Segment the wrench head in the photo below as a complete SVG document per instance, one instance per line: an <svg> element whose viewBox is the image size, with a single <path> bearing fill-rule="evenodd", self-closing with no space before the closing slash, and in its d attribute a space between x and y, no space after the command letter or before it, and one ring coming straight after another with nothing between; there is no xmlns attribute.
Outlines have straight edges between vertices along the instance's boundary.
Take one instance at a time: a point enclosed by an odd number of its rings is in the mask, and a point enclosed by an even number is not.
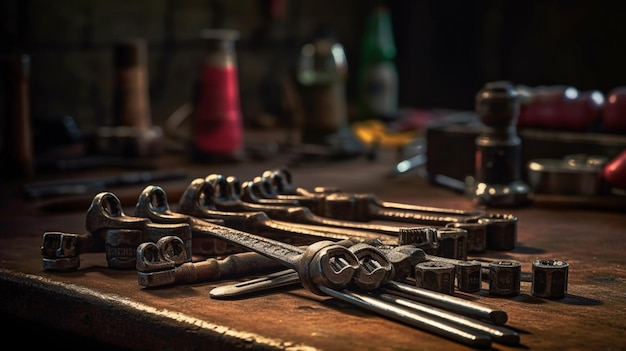
<svg viewBox="0 0 626 351"><path fill-rule="evenodd" d="M334 289L343 289L351 283L355 274L360 268L359 260L356 255L345 247L337 244L331 241L319 241L307 247L300 260L298 272L301 282L305 288L319 295L326 295L317 287L321 285Z"/></svg>
<svg viewBox="0 0 626 351"><path fill-rule="evenodd" d="M190 216L204 218L206 216L205 210L215 210L215 205L213 201L213 197L214 189L212 184L203 178L196 178L191 181L179 199L178 208L178 212Z"/></svg>
<svg viewBox="0 0 626 351"><path fill-rule="evenodd" d="M159 239L156 244L160 249L161 252L164 259L173 262L177 266L182 264L187 261L189 257L187 253L187 248L185 244L182 239L176 236L166 236Z"/></svg>
<svg viewBox="0 0 626 351"><path fill-rule="evenodd" d="M204 179L213 186L213 199L214 203L227 202L239 200L239 196L241 189L241 187L237 180L230 179L220 174L210 174Z"/></svg>
<svg viewBox="0 0 626 351"><path fill-rule="evenodd" d="M135 207L135 216L146 218L155 223L189 223L189 216L176 213L170 210L170 207L167 199L167 195L163 188L153 185L148 185L141 193Z"/></svg>
<svg viewBox="0 0 626 351"><path fill-rule="evenodd" d="M190 261L192 257L192 234L190 225L186 223L173 223L169 224L153 223L148 223L144 230L144 241L149 241L157 243L165 237L169 237L174 236L178 238L182 241L182 245L176 247L182 248L179 250L184 250L184 257L177 257L177 261L182 258L183 261Z"/></svg>
<svg viewBox="0 0 626 351"><path fill-rule="evenodd" d="M390 280L394 273L394 267L387 256L382 251L371 245L364 243L358 243L349 247L349 251L353 252L359 261L360 267L355 274L354 283L360 288L369 291L377 288Z"/></svg>
<svg viewBox="0 0 626 351"><path fill-rule="evenodd" d="M284 195L291 194L297 194L296 188L292 182L292 175L288 169L284 168L277 168L273 169L267 170L262 173L261 178L265 179L270 183L273 188L275 193Z"/></svg>
<svg viewBox="0 0 626 351"><path fill-rule="evenodd" d="M86 215L86 230L95 235L102 234L100 231L110 229L142 229L149 221L149 219L130 216L127 216L124 212L120 201L114 193L110 192L101 192L94 197Z"/></svg>
<svg viewBox="0 0 626 351"><path fill-rule="evenodd" d="M426 261L426 253L420 248L414 245L407 244L409 245L392 246L394 247L384 246L379 246L378 248L385 253L394 268L393 274L391 279L398 281L402 281L409 277L414 277L414 269L416 264Z"/></svg>
<svg viewBox="0 0 626 351"><path fill-rule="evenodd" d="M41 253L44 258L64 258L78 256L79 236L78 234L58 232L45 232L43 236L41 249Z"/></svg>

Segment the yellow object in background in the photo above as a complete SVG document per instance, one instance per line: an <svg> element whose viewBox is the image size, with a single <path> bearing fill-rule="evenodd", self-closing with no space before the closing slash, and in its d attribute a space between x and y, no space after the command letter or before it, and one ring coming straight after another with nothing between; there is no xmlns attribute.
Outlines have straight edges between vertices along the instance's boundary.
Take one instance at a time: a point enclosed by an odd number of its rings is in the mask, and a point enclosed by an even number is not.
<svg viewBox="0 0 626 351"><path fill-rule="evenodd" d="M367 120L360 122L354 122L351 127L355 135L364 143L368 145L377 145L381 147L392 148L401 148L411 143L420 136L417 130L407 131L396 131L389 129L387 125L381 120Z"/></svg>

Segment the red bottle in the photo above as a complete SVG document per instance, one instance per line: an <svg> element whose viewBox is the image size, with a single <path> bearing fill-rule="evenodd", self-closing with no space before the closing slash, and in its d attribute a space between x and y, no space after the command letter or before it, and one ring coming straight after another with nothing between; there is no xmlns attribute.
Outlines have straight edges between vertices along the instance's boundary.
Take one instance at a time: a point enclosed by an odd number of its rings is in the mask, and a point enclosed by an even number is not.
<svg viewBox="0 0 626 351"><path fill-rule="evenodd" d="M243 151L243 126L239 95L239 87L236 55L234 45L239 36L238 32L234 30L218 29L204 30L201 36L209 42L209 52L203 64L201 71L201 79L198 98L195 107L192 133L193 137L193 155L195 161L237 161L241 159Z"/></svg>

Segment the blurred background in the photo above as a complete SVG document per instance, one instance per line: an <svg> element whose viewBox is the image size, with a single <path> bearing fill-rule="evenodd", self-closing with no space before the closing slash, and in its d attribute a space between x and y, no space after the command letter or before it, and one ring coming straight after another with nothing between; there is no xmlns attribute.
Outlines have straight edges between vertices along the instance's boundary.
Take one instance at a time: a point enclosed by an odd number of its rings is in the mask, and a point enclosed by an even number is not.
<svg viewBox="0 0 626 351"><path fill-rule="evenodd" d="M206 55L206 44L198 34L205 28L227 28L239 30L241 36L236 44L243 115L246 126L266 125L282 118L278 99L278 83L283 76L293 74L294 61L300 46L322 28L335 36L344 47L349 67L346 92L349 104L356 100L356 73L360 63L359 49L366 24L366 17L378 2L358 0L253 0L237 1L215 0L1 0L0 5L0 46L3 53L18 52L31 54L30 92L32 117L37 119L70 114L86 130L109 123L111 118L113 77L112 50L115 41L129 37L146 38L148 45L149 90L153 122L160 124L182 104L191 100L202 62ZM535 85L566 84L582 90L597 89L605 93L626 81L626 71L622 67L626 61L625 38L626 3L618 1L485 1L383 1L390 10L397 53L396 60L399 76L399 105L404 107L473 109L475 94L486 81L506 79L518 84Z"/></svg>
<svg viewBox="0 0 626 351"><path fill-rule="evenodd" d="M320 144L341 157L371 153L383 137L399 132L420 130L434 115L432 111L473 111L476 93L488 82L507 80L519 87L562 87L557 92L536 90L532 96L546 96L552 106L520 116L519 125L544 128L603 132L602 108L615 88L626 86L626 44L625 29L626 3L618 1L505 1L263 0L58 0L0 0L0 47L3 64L0 98L3 158L14 158L17 162L2 162L7 169L17 164L30 174L34 156L36 169L59 169L58 160L92 154L122 156L150 156L162 153L158 148L185 150L185 143L195 137L194 160L214 161L213 154L225 154L235 160L242 144L248 149L251 141L238 130L290 129L302 134L306 144ZM215 122L198 122L202 106L197 103L219 101L200 91L201 84L210 85L202 72L216 43L201 34L208 29L226 29L236 31L231 53L237 71L235 91L239 98L216 108L231 111L228 127ZM331 80L324 83L323 74L304 84L299 75L305 44L316 43L318 52L325 50L318 38L330 38L342 47L327 51L325 59L333 59ZM378 73L385 95L392 103L388 115L362 115L364 67ZM622 90L606 120L617 121L609 132L626 133L626 88ZM27 74L6 63L20 54L28 54ZM399 123L379 126L347 126L371 117ZM587 150L590 142L547 155L553 158ZM125 69L138 62L145 74L122 79ZM389 137L391 147L408 145L417 136L413 133L405 138ZM396 71L375 71L370 64L380 59L391 64ZM145 44L116 51L116 45L128 39L139 39ZM619 144L608 152L591 150L612 158L623 145ZM464 150L472 147L474 135L469 135L466 144L457 143ZM381 5L387 14L371 22ZM130 110L119 112L120 97ZM571 98L567 86L582 93ZM220 78L219 84L226 88L230 78ZM302 91L300 106L293 97ZM79 144L80 150L68 148L66 144ZM173 147L161 140L179 142ZM472 168L470 151L466 166ZM63 151L50 152L59 145ZM48 167L48 159L58 164ZM359 142L365 141L367 150Z"/></svg>

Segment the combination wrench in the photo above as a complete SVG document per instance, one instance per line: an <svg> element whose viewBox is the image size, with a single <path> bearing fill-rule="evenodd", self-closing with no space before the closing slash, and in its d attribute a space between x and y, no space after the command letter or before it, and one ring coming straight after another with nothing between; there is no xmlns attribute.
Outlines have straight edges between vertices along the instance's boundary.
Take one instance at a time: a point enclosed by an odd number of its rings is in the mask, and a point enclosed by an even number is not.
<svg viewBox="0 0 626 351"><path fill-rule="evenodd" d="M286 169L275 169L263 172L261 178L265 178L273 187L274 198L281 198L293 200L303 197L310 197L315 198L318 204L313 209L319 210L316 214L326 217L354 221L368 222L377 220L402 222L435 226L447 226L460 227L466 229L470 238L468 250L472 252L479 252L487 249L498 250L511 250L515 247L517 236L517 217L510 214L498 213L493 214L478 210L474 211L431 207L382 201L374 194L364 193L345 193L333 188L318 187L310 191L293 185L291 173ZM268 194L267 190L256 195ZM244 189L253 189L252 186ZM261 186L255 189L265 188Z"/></svg>

